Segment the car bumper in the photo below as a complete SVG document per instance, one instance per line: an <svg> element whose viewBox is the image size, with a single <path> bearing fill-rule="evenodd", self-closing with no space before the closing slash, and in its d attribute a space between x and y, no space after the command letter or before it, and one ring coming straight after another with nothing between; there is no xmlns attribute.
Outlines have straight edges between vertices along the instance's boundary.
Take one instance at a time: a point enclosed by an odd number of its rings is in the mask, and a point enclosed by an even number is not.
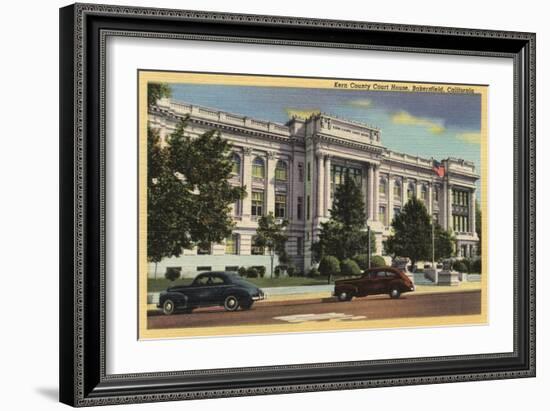
<svg viewBox="0 0 550 411"><path fill-rule="evenodd" d="M251 297L252 301L258 301L266 299L266 298L265 294L261 293L257 295L255 295Z"/></svg>

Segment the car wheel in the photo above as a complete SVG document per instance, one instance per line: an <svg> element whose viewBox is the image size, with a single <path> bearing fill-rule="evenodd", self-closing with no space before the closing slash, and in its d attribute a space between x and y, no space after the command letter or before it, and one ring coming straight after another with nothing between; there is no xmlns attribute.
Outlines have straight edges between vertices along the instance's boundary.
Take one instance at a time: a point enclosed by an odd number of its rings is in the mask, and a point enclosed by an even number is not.
<svg viewBox="0 0 550 411"><path fill-rule="evenodd" d="M338 300L342 302L346 301L350 301L353 297L353 295L352 294L345 291L340 291L337 296Z"/></svg>
<svg viewBox="0 0 550 411"><path fill-rule="evenodd" d="M392 299L396 299L400 297L401 293L398 289L394 288L390 291L390 294L389 294Z"/></svg>
<svg viewBox="0 0 550 411"><path fill-rule="evenodd" d="M166 299L163 304L162 306L162 310L165 315L172 315L175 311L175 303L170 299Z"/></svg>
<svg viewBox="0 0 550 411"><path fill-rule="evenodd" d="M226 311L236 311L239 307L239 303L238 299L234 296L230 295L224 300L224 307Z"/></svg>

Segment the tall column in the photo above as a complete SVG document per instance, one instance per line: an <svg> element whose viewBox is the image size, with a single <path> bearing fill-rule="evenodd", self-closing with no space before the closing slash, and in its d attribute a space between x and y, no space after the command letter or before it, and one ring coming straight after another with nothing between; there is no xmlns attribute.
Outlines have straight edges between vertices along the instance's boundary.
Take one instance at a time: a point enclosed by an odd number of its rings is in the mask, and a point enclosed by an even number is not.
<svg viewBox="0 0 550 411"><path fill-rule="evenodd" d="M402 178L401 185L401 195L402 207L406 206L405 205L408 200L408 188L409 182L406 178Z"/></svg>
<svg viewBox="0 0 550 411"><path fill-rule="evenodd" d="M317 171L315 174L315 179L317 187L318 187L317 192L317 211L316 213L317 217L322 217L324 214L324 195L325 189L324 191L325 182L324 161L322 153L317 153Z"/></svg>
<svg viewBox="0 0 550 411"><path fill-rule="evenodd" d="M446 209L447 217L447 229L453 229L452 207L452 186L451 184L447 184L447 193L446 191L447 199L446 203L447 211Z"/></svg>
<svg viewBox="0 0 550 411"><path fill-rule="evenodd" d="M379 167L377 164L374 168L373 179L373 217L374 221L378 221L378 212L379 204L378 206L379 200Z"/></svg>
<svg viewBox="0 0 550 411"><path fill-rule="evenodd" d="M287 165L288 174L287 177L287 210L286 217L289 221L294 219L294 197L295 199L294 190L294 165L293 156L288 160Z"/></svg>
<svg viewBox="0 0 550 411"><path fill-rule="evenodd" d="M330 217L330 210L332 206L331 195L330 197L331 191L331 159L329 155L326 155L325 158L325 201L324 206L325 204L324 216L328 218Z"/></svg>
<svg viewBox="0 0 550 411"><path fill-rule="evenodd" d="M470 197L470 232L475 234L476 230L476 192L474 188L471 192Z"/></svg>
<svg viewBox="0 0 550 411"><path fill-rule="evenodd" d="M393 208L394 208L393 204L394 200L394 176L390 175L388 177L388 191L386 197L387 195L387 206L388 210L387 211L388 219L387 226L391 225L393 219L394 213Z"/></svg>
<svg viewBox="0 0 550 411"><path fill-rule="evenodd" d="M431 219L433 219L433 185L430 181L430 183L428 183L428 199L427 209Z"/></svg>
<svg viewBox="0 0 550 411"><path fill-rule="evenodd" d="M247 147L243 151L243 160L242 164L243 170L242 178L243 184L246 188L246 195L242 202L242 215L243 219L249 219L251 214L252 183L252 149Z"/></svg>
<svg viewBox="0 0 550 411"><path fill-rule="evenodd" d="M374 220L373 209L374 199L374 195L373 191L374 187L373 181L374 183L374 173L373 164L369 164L368 173L368 179L367 183L368 183L367 195L368 203L368 219L370 220Z"/></svg>
<svg viewBox="0 0 550 411"><path fill-rule="evenodd" d="M277 159L275 157L275 152L267 152L267 162L265 184L266 184L265 188L266 198L265 197L266 204L266 215L270 212L274 214L275 212L275 171Z"/></svg>

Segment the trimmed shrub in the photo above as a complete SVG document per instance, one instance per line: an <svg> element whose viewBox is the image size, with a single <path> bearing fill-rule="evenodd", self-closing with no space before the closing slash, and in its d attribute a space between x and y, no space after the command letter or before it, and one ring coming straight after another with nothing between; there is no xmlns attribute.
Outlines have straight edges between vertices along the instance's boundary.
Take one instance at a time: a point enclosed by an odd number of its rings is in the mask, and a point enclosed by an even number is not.
<svg viewBox="0 0 550 411"><path fill-rule="evenodd" d="M247 271L246 267L242 266L238 269L239 276L240 275L242 277L246 277L247 275Z"/></svg>
<svg viewBox="0 0 550 411"><path fill-rule="evenodd" d="M368 265L368 261L369 259L368 254L360 254L355 256L354 255L353 259L363 271L369 268ZM372 259L371 262L372 264Z"/></svg>
<svg viewBox="0 0 550 411"><path fill-rule="evenodd" d="M287 272L288 276L292 277L293 276L296 274L296 267L292 264L290 264L287 268Z"/></svg>
<svg viewBox="0 0 550 411"><path fill-rule="evenodd" d="M321 260L319 266L319 272L324 276L339 275L341 270L340 265L340 261L336 257L332 256L324 256Z"/></svg>
<svg viewBox="0 0 550 411"><path fill-rule="evenodd" d="M249 267L247 270L247 277L250 278L257 278L259 274L257 269L254 267Z"/></svg>
<svg viewBox="0 0 550 411"><path fill-rule="evenodd" d="M381 256L377 255L371 257L371 267L383 267L387 266L385 259Z"/></svg>
<svg viewBox="0 0 550 411"><path fill-rule="evenodd" d="M361 274L361 270L358 265L354 260L348 259L346 259L341 262L341 274L346 276L350 276L357 275Z"/></svg>
<svg viewBox="0 0 550 411"><path fill-rule="evenodd" d="M477 273L481 274L481 267L482 269L481 259L476 259L472 261L471 268L471 272L473 273Z"/></svg>
<svg viewBox="0 0 550 411"><path fill-rule="evenodd" d="M466 265L463 261L455 261L452 266L453 270L463 273L469 272L468 271L468 269Z"/></svg>
<svg viewBox="0 0 550 411"><path fill-rule="evenodd" d="M279 265L274 268L274 273L276 276L280 276L284 271L285 267L281 265Z"/></svg>
<svg viewBox="0 0 550 411"><path fill-rule="evenodd" d="M316 277L320 275L320 273L318 269L314 267L312 268L311 268L308 274L308 276L312 277Z"/></svg>
<svg viewBox="0 0 550 411"><path fill-rule="evenodd" d="M167 267L165 275L165 278L172 282L180 278L181 274L181 269L179 268L171 267Z"/></svg>
<svg viewBox="0 0 550 411"><path fill-rule="evenodd" d="M259 276L263 278L265 276L266 272L266 267L264 266L258 266L254 267L258 272Z"/></svg>

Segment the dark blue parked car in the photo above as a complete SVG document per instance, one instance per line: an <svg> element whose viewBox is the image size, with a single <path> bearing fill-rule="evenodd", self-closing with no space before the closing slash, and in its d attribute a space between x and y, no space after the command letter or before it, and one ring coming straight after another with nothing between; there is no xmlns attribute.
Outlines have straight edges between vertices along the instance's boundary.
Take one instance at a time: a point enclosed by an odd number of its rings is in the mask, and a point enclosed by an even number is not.
<svg viewBox="0 0 550 411"><path fill-rule="evenodd" d="M265 299L264 292L253 284L247 281L234 272L206 272L198 275L189 286L177 286L171 287L160 293L158 307L167 315L171 315L179 311L189 313L195 308L209 306L223 306L226 311L235 311L240 308L244 310L250 309L255 301Z"/></svg>

